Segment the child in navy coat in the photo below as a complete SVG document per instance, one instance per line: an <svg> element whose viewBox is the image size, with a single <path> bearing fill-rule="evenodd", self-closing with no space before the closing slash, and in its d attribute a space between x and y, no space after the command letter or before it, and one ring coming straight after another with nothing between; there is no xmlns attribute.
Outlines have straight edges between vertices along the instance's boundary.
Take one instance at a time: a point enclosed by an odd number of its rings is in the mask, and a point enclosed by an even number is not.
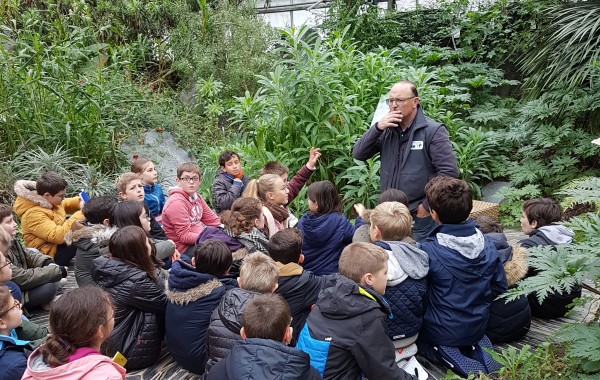
<svg viewBox="0 0 600 380"><path fill-rule="evenodd" d="M168 348L175 361L185 369L198 374L203 374L206 362L205 339L212 312L218 305L225 293L231 286L229 279L219 280L228 273L232 263L232 253L224 242L213 239L208 239L195 248L194 267L189 265L182 261L174 262L170 272L166 294L168 302L166 310L166 340Z"/></svg>
<svg viewBox="0 0 600 380"><path fill-rule="evenodd" d="M355 230L354 226L341 214L342 208L339 195L334 184L329 181L319 181L310 185L307 192L309 209L310 211L304 214L298 223L298 227L303 237L302 249L306 262L303 266L305 270L310 270L316 275L325 275L338 272L338 263L341 253L345 246L351 243Z"/></svg>

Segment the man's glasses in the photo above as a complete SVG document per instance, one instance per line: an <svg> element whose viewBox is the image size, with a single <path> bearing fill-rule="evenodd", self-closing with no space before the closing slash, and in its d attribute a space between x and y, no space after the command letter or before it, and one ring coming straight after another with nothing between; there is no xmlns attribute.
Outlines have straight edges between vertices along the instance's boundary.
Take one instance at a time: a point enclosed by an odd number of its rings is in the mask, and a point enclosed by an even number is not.
<svg viewBox="0 0 600 380"><path fill-rule="evenodd" d="M12 264L11 261L7 258L6 257L5 262L4 264L0 266L0 270Z"/></svg>
<svg viewBox="0 0 600 380"><path fill-rule="evenodd" d="M386 103L389 107L390 104L398 104L398 105L406 101L417 97L415 96L411 96L413 97L403 98L405 99L394 98L390 98L386 99Z"/></svg>
<svg viewBox="0 0 600 380"><path fill-rule="evenodd" d="M4 317L7 314L13 309L16 308L21 309L21 304L18 300L14 299L14 303L12 307L11 307L5 311L1 313L0 312L0 317Z"/></svg>
<svg viewBox="0 0 600 380"><path fill-rule="evenodd" d="M184 182L191 183L195 183L199 181L200 179L200 177L199 176L196 176L192 177L181 177L180 180Z"/></svg>

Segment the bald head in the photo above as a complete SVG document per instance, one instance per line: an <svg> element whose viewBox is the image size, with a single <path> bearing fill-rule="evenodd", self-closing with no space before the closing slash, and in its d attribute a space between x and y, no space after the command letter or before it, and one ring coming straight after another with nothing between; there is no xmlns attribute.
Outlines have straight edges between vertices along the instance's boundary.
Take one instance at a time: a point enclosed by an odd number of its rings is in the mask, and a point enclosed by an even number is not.
<svg viewBox="0 0 600 380"><path fill-rule="evenodd" d="M406 92L410 92L411 96L418 97L418 92L416 87L414 83L410 81L404 80L405 81L400 81L393 85L392 89L395 89L399 91Z"/></svg>

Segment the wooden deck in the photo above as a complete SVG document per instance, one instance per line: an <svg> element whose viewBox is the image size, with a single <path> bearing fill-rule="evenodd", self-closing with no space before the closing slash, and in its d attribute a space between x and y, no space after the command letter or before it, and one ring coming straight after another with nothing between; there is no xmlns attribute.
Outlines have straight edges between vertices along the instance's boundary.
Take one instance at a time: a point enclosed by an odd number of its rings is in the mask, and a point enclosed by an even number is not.
<svg viewBox="0 0 600 380"><path fill-rule="evenodd" d="M593 314L593 310L590 311L590 307L598 307L597 302L593 305L587 305L588 307L577 310L571 315L565 318L550 320L532 319L531 328L527 336L520 340L507 345L501 345L496 347L497 350L503 350L510 346L520 349L525 345L529 345L534 347L547 340L566 323L575 321L580 323ZM127 374L127 379L138 380L180 380L200 379L200 377L181 368L174 362L165 347L158 362L153 366L144 370L132 371ZM429 379L441 379L447 373L446 369L440 366L431 364L424 358L417 356L417 358L430 375ZM40 311L31 316L31 320L39 324L48 326L48 312ZM72 269L70 268L67 285L62 290L62 292L67 292L77 287ZM511 244L525 237L518 231L506 231L506 234Z"/></svg>

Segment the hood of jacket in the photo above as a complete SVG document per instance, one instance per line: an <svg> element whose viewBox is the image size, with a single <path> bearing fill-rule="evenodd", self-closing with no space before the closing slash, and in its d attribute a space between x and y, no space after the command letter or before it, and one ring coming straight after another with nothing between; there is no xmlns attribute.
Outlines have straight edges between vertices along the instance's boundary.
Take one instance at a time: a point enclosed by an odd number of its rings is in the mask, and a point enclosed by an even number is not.
<svg viewBox="0 0 600 380"><path fill-rule="evenodd" d="M227 291L224 295L217 309L218 316L226 328L238 334L242 326L243 312L246 304L260 293L257 293L240 288L234 288Z"/></svg>
<svg viewBox="0 0 600 380"><path fill-rule="evenodd" d="M106 240L106 246L108 243L108 241L117 228L115 227L108 227L103 224L94 224L92 225L87 225L80 229L75 231L70 231L65 234L65 243L68 245L79 243L84 239L88 239L91 244L97 243L97 238L93 243L91 241L94 237L103 236L102 240ZM112 230L109 232L106 230Z"/></svg>
<svg viewBox="0 0 600 380"><path fill-rule="evenodd" d="M24 376L25 379L63 380L80 379L87 376L99 366L105 366L109 365L113 367L115 371L121 374L123 379L125 379L125 369L115 363L110 359L103 355L89 355L57 367L50 367L44 360L38 349L28 358L28 367ZM104 372L103 375L109 375ZM96 373L95 375L100 375L100 373ZM99 369L98 372L103 372Z"/></svg>
<svg viewBox="0 0 600 380"><path fill-rule="evenodd" d="M487 270L490 261L495 260L496 255L492 255L480 254L484 251L485 245L485 236L476 228L473 219L463 223L454 225L448 224L442 224L435 229L430 236L441 246L459 254L446 254L445 252L436 250L440 255L444 255L444 266L457 279L466 284L470 284L477 283ZM431 238L422 244L427 244Z"/></svg>
<svg viewBox="0 0 600 380"><path fill-rule="evenodd" d="M322 314L330 319L337 320L345 320L368 312L374 309L382 309L385 314L392 316L391 311L389 306L382 296L369 287L361 286L344 276L339 274L334 274L328 280L319 294L317 304Z"/></svg>
<svg viewBox="0 0 600 380"><path fill-rule="evenodd" d="M310 359L309 355L304 352L276 341L256 338L251 338L241 342L232 348L230 355L225 360L225 370L227 374L227 379L272 379L303 380L311 378L311 372Z"/></svg>
<svg viewBox="0 0 600 380"><path fill-rule="evenodd" d="M170 271L165 293L168 300L174 304L183 305L205 297L210 294L214 290L224 286L215 276L198 272L191 266L179 260L173 263Z"/></svg>
<svg viewBox="0 0 600 380"><path fill-rule="evenodd" d="M18 197L14 204L14 208L15 212L19 218L29 209L34 206L39 206L51 210L53 207L51 203L36 192L36 182L27 180L19 180L15 182L14 189L15 193Z"/></svg>
<svg viewBox="0 0 600 380"><path fill-rule="evenodd" d="M504 263L504 269L507 281L509 287L513 285L517 282L525 277L528 271L527 254L527 250L522 247L518 245L514 247L511 259Z"/></svg>
<svg viewBox="0 0 600 380"><path fill-rule="evenodd" d="M325 215L314 214L311 212L307 212L302 217L302 222L305 233L311 235L311 245L316 246L327 243L335 233L338 233L340 225L347 220L340 214L336 213L323 214Z"/></svg>
<svg viewBox="0 0 600 380"><path fill-rule="evenodd" d="M556 245L561 244L570 244L572 241L574 236L574 232L566 227L562 225L549 225L538 228L537 230L542 233L551 241Z"/></svg>
<svg viewBox="0 0 600 380"><path fill-rule="evenodd" d="M494 245L503 264L510 260L512 256L513 252L513 248L509 244L506 235L503 233L499 233L494 232L485 234L484 235L492 241Z"/></svg>
<svg viewBox="0 0 600 380"><path fill-rule="evenodd" d="M412 245L401 241L387 241L385 242L376 242L376 244L389 251L388 262L388 286L393 286L397 285L409 277L416 280L424 278L428 274L429 268L429 259L427 253Z"/></svg>

